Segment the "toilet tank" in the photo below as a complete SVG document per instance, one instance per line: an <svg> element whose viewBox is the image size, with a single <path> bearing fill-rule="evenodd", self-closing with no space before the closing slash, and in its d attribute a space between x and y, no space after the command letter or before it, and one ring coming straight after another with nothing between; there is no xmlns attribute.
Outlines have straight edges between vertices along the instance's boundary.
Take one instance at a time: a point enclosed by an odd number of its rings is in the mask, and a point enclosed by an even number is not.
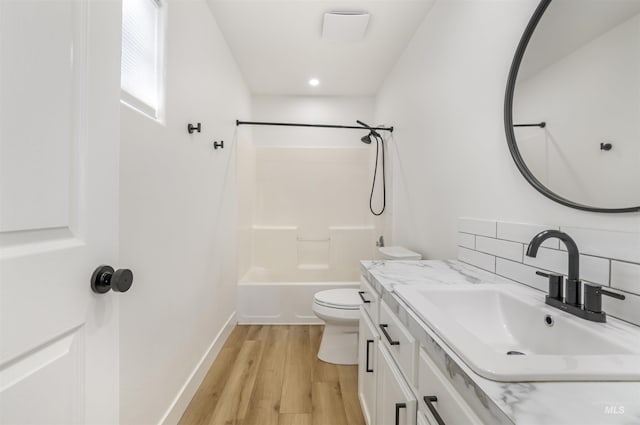
<svg viewBox="0 0 640 425"><path fill-rule="evenodd" d="M378 247L379 251L383 258L389 260L421 260L422 258L421 254L417 253L406 248L401 246L386 246L384 247Z"/></svg>

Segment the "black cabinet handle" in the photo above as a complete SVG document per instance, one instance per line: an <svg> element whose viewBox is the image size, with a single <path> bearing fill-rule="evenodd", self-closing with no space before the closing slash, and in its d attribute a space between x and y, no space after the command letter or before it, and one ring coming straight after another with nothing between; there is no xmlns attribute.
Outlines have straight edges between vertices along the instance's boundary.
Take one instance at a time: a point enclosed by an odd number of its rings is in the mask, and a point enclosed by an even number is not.
<svg viewBox="0 0 640 425"><path fill-rule="evenodd" d="M386 329L388 326L388 324L380 324L379 326L387 339L390 345L400 345L400 341L394 340L393 340L389 334Z"/></svg>
<svg viewBox="0 0 640 425"><path fill-rule="evenodd" d="M370 352L370 344L371 344L375 341L373 340L366 340L366 364L365 366L366 372L374 372L373 368L370 368L369 364Z"/></svg>
<svg viewBox="0 0 640 425"><path fill-rule="evenodd" d="M365 291L358 291L358 293L364 304L365 303L371 303L371 301L370 300L366 300L363 295L364 295Z"/></svg>
<svg viewBox="0 0 640 425"><path fill-rule="evenodd" d="M435 408L435 406L431 403L439 401L438 400L436 396L424 396L423 399L427 406L429 410L435 419L438 425L445 425L445 423Z"/></svg>
<svg viewBox="0 0 640 425"><path fill-rule="evenodd" d="M399 413L401 408L406 408L406 403L396 403L395 406L395 425L399 425L400 423Z"/></svg>

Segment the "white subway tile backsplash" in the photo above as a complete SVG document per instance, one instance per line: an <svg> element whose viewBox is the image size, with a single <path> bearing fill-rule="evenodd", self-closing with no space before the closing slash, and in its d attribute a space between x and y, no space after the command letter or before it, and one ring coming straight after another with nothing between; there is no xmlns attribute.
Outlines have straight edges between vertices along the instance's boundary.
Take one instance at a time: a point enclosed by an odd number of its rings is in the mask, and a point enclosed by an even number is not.
<svg viewBox="0 0 640 425"><path fill-rule="evenodd" d="M475 240L476 236L471 234L464 233L458 232L457 237L457 242L458 246L464 247L472 249L475 249Z"/></svg>
<svg viewBox="0 0 640 425"><path fill-rule="evenodd" d="M524 264L564 274L568 274L568 255L566 251L562 251L544 248L540 248L535 258L524 255ZM579 266L580 272L580 278L603 285L609 285L609 260L602 258L580 255L580 262Z"/></svg>
<svg viewBox="0 0 640 425"><path fill-rule="evenodd" d="M565 245L555 238L545 241L539 250L536 258L526 257L526 250L531 239L542 230L558 229L567 233L575 240L580 251L580 278L593 284L608 285L615 290L623 291L627 299L622 301L603 296L603 310L610 315L640 326L640 233L598 230L568 226L554 226L505 222L468 218L459 218L458 255L459 260L545 292L548 290L548 280L535 274L536 270L550 271L567 275L568 267L568 257Z"/></svg>
<svg viewBox="0 0 640 425"><path fill-rule="evenodd" d="M523 249L524 245L520 243L478 236L476 238L476 245L475 249L478 251L494 255L500 257L521 262L523 261Z"/></svg>
<svg viewBox="0 0 640 425"><path fill-rule="evenodd" d="M611 297L603 296L602 299L602 310L610 316L616 317L639 326L640 326L640 296L624 293L625 300L619 300Z"/></svg>
<svg viewBox="0 0 640 425"><path fill-rule="evenodd" d="M546 292L548 289L548 279L541 276L536 275L537 268L522 264L523 263L506 260L501 258L496 258L496 274L527 285Z"/></svg>
<svg viewBox="0 0 640 425"><path fill-rule="evenodd" d="M477 219L469 218L458 218L458 231L472 234L485 236L496 237L497 231L497 222L495 221Z"/></svg>
<svg viewBox="0 0 640 425"><path fill-rule="evenodd" d="M495 257L491 255L486 254L476 251L472 250L462 247L458 247L458 259L464 262L475 266L491 272L495 273Z"/></svg>
<svg viewBox="0 0 640 425"><path fill-rule="evenodd" d="M539 248L536 257L529 257L525 255L529 245L525 245L525 254L523 258L523 263L535 267L552 271L558 273L567 274L568 268L568 260L566 252L544 248Z"/></svg>
<svg viewBox="0 0 640 425"><path fill-rule="evenodd" d="M504 222L497 222L497 238L528 244L535 235L542 231L552 229L558 230L559 226L553 226L529 224ZM558 239L548 239L541 245L545 247L558 249L560 243Z"/></svg>
<svg viewBox="0 0 640 425"><path fill-rule="evenodd" d="M561 230L571 236L576 242L581 253L591 255L631 262L640 263L640 233L611 231L565 226L561 226ZM563 244L560 249L566 249Z"/></svg>
<svg viewBox="0 0 640 425"><path fill-rule="evenodd" d="M580 275L581 279L589 280L589 281L603 285L609 285L610 263L608 259L584 255L580 255Z"/></svg>
<svg viewBox="0 0 640 425"><path fill-rule="evenodd" d="M611 264L611 276L610 280L612 288L615 288L640 295L640 265L636 264L620 262L614 260Z"/></svg>

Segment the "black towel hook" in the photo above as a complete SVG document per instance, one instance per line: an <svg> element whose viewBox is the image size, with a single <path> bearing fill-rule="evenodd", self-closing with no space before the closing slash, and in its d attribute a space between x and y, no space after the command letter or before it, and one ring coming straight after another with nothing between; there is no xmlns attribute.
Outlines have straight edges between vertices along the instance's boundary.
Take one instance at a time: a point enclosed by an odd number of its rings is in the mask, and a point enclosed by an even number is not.
<svg viewBox="0 0 640 425"><path fill-rule="evenodd" d="M611 143L607 143L601 142L600 145L600 149L604 151L610 151L612 149L612 145Z"/></svg>
<svg viewBox="0 0 640 425"><path fill-rule="evenodd" d="M201 131L201 123L198 122L197 125L194 125L190 123L188 124L187 129L189 134L193 134L195 132L200 133Z"/></svg>

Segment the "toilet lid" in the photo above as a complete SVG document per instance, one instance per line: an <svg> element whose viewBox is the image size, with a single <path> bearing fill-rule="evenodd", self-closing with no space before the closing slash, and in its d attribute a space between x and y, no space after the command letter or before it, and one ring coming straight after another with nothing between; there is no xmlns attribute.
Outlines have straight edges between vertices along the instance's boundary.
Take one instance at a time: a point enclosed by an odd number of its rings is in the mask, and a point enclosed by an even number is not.
<svg viewBox="0 0 640 425"><path fill-rule="evenodd" d="M419 260L422 258L421 254L417 253L406 248L402 246L386 246L384 247L379 247L378 250L382 254L384 258L388 259L399 260Z"/></svg>
<svg viewBox="0 0 640 425"><path fill-rule="evenodd" d="M317 304L332 308L352 310L356 310L360 308L361 300L358 294L358 289L348 288L350 289L335 289L320 291L314 295L314 300Z"/></svg>

